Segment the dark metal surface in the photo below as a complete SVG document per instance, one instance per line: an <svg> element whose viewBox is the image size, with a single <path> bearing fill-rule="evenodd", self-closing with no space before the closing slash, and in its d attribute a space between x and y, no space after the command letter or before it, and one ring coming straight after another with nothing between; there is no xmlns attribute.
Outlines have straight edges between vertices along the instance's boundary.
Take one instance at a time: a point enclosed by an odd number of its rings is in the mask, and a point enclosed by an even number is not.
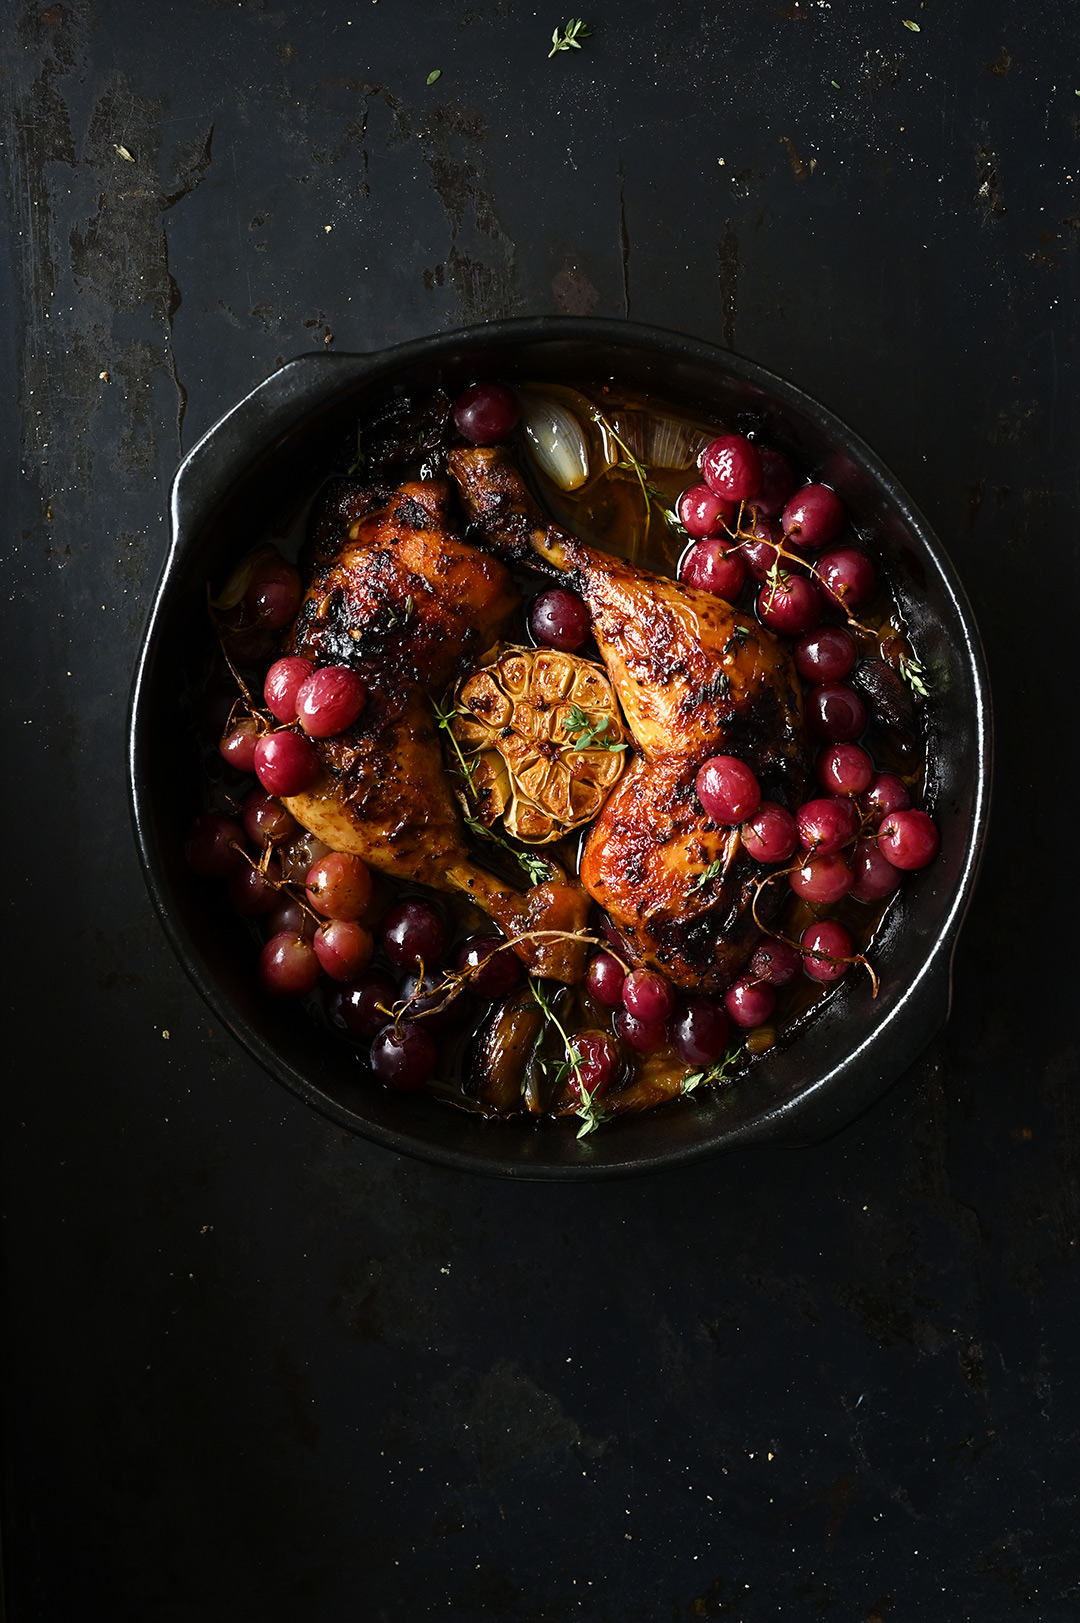
<svg viewBox="0 0 1080 1623"><path fill-rule="evenodd" d="M1074 348L1079 142L1073 7L980 0L605 8L584 51L545 57L558 15L486 0L332 0L325 5L35 2L4 14L4 502L9 925L4 1113L4 1542L11 1619L281 1620L774 1618L1073 1618L1080 1604L1076 1499L1080 1157L1061 825L1077 797L1064 700L1072 680L1077 422ZM579 1189L498 1184L407 1161L339 1132L278 1089L211 1019L162 937L140 878L124 797L124 705L148 594L165 551L165 490L183 445L297 348L366 349L485 318L563 309L674 325L748 354L823 400L880 451L950 548L986 639L999 716L994 830L958 961L952 1021L885 1101L824 1147L782 1155L747 1152L639 1182Z"/></svg>
<svg viewBox="0 0 1080 1623"><path fill-rule="evenodd" d="M221 418L184 459L172 489L172 542L139 654L131 706L129 769L136 837L154 902L181 961L215 1013L273 1075L331 1119L383 1144L448 1166L518 1178L582 1179L658 1171L742 1144L793 1146L815 1142L858 1116L923 1050L947 1018L955 944L975 886L986 834L991 770L990 697L979 635L950 561L910 498L856 435L800 391L745 359L672 333L623 321L549 317L493 323L363 356L306 356L285 365ZM350 447L356 427L392 389L421 395L479 372L507 379L610 378L730 424L746 414L808 474L830 474L857 531L870 534L932 687L924 712L928 743L927 792L943 845L932 870L907 886L875 943L876 991L863 976L841 985L795 1042L781 1044L731 1089L620 1123L616 1129L581 1140L573 1120L489 1122L430 1100L363 1085L353 1056L332 1032L318 1030L304 1012L258 995L243 932L216 885L196 885L182 855L185 832L199 804L197 751L179 748L191 731L182 698L198 688L212 653L205 611L206 581L223 578L280 514L300 508L322 481L336 446Z"/></svg>

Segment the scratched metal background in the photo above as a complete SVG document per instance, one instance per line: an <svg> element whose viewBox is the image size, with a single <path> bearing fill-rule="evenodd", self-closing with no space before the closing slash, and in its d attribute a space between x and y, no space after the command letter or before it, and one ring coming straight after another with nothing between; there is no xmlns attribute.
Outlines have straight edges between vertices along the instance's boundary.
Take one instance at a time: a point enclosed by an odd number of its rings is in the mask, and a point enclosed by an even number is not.
<svg viewBox="0 0 1080 1623"><path fill-rule="evenodd" d="M9 1619L187 1623L714 1618L960 1619L1075 1618L1080 1608L1077 1447L1080 1424L1080 1111L1061 896L1071 873L1075 775L1053 696L1075 680L1077 417L1075 363L1080 93L1070 0L801 0L796 4L597 3L586 49L546 60L557 11L498 0L70 0L10 2L3 18L3 517L8 801L4 1141L6 1562ZM620 1188L508 1187L401 1160L335 1131L261 1075L206 1014L151 918L128 830L121 747L130 665L165 542L165 491L181 449L283 358L313 348L362 349L505 313L559 311L629 315L723 342L794 379L856 426L899 473L953 550L987 638L1000 712L996 833L958 963L953 1022L882 1105L834 1141L809 1153L745 1154Z"/></svg>

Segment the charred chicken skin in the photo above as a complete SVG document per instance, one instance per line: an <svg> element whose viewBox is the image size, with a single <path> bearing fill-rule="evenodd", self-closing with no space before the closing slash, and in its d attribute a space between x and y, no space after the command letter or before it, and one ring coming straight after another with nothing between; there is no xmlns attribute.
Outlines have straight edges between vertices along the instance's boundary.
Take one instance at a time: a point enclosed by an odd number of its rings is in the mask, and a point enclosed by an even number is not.
<svg viewBox="0 0 1080 1623"><path fill-rule="evenodd" d="M579 885L559 879L520 893L471 859L459 808L446 772L433 703L456 674L499 638L519 603L519 594L503 562L459 539L448 523L449 488L442 481L409 482L394 490L371 489L343 480L328 489L314 522L309 558L311 581L290 636L289 651L319 664L347 664L361 676L369 692L363 713L348 731L318 743L323 773L310 790L284 800L293 817L333 849L356 854L384 873L446 891L463 891L512 937L539 930L581 930L589 900ZM583 944L544 939L520 944L518 951L534 972L572 981L583 972Z"/></svg>
<svg viewBox="0 0 1080 1623"><path fill-rule="evenodd" d="M695 795L694 778L703 761L719 752L736 754L755 771L766 798L798 805L810 776L800 685L789 653L767 630L720 599L602 553L546 522L506 449L470 448L453 450L448 460L471 522L501 556L563 575L590 609L595 638L640 753L606 803L586 840L581 863L581 882L617 925L633 961L659 968L680 986L721 990L739 973L759 937L751 906L762 870L740 847L739 831L711 824ZM767 918L771 894L767 889L758 903L759 916Z"/></svg>

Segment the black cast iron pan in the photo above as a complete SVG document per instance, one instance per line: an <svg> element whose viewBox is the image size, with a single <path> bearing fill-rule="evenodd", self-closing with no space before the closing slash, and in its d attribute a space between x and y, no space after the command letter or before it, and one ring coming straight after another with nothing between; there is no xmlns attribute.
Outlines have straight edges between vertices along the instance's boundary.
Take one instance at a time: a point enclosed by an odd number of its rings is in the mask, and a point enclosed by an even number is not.
<svg viewBox="0 0 1080 1623"><path fill-rule="evenodd" d="M137 841L153 901L183 965L215 1013L273 1076L333 1121L389 1147L458 1168L528 1179L594 1178L663 1169L739 1144L803 1145L820 1139L854 1118L895 1080L937 1032L949 1013L952 956L977 875L987 824L991 767L990 697L983 652L967 599L945 552L910 499L868 447L835 417L788 383L736 355L677 334L617 321L541 318L493 323L370 354L302 357L283 366L218 422L183 460L172 490L172 540L144 636L133 689L129 731L130 788ZM941 829L941 855L928 869L909 877L874 947L881 992L874 1000L867 977L846 977L791 1044L761 1057L735 1086L625 1119L578 1141L574 1121L484 1120L423 1095L393 1095L374 1083L351 1051L299 1009L270 1002L257 988L251 942L218 887L192 877L183 860L183 833L198 807L199 775L186 700L206 661L209 637L204 591L325 477L357 418L394 393L458 388L478 377L615 380L713 417L754 422L802 468L837 488L858 527L872 527L875 546L933 687L927 706L927 804Z"/></svg>

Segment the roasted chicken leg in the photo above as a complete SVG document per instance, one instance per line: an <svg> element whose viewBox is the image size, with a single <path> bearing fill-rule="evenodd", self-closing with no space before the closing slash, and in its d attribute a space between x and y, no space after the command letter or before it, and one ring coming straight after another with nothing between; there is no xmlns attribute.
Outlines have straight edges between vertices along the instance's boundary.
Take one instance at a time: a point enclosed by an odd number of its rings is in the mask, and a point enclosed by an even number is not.
<svg viewBox="0 0 1080 1623"><path fill-rule="evenodd" d="M738 831L712 825L697 800L693 781L702 761L719 752L736 754L755 770L765 796L793 806L802 798L809 772L800 684L789 653L767 630L717 597L645 571L595 549L547 522L505 448L452 450L448 460L470 519L498 553L563 575L589 606L596 640L640 754L605 805L586 841L581 864L581 881L616 923L635 962L657 966L679 985L718 990L739 972L759 936L750 907L762 870L740 848ZM771 897L764 893L758 910L765 918Z"/></svg>
<svg viewBox="0 0 1080 1623"><path fill-rule="evenodd" d="M330 488L314 526L311 581L290 636L289 651L321 664L346 663L362 676L369 693L359 720L343 734L318 744L324 772L313 788L284 802L300 823L334 849L354 853L384 873L446 891L463 891L513 937L534 930L580 930L589 900L576 882L551 881L522 894L475 863L469 855L462 820L445 768L433 702L460 668L498 639L520 598L504 564L460 539L448 526L448 486L433 481L404 484L395 491L371 490L346 482ZM570 980L581 975L583 945L542 939L520 944L520 954L537 973Z"/></svg>

